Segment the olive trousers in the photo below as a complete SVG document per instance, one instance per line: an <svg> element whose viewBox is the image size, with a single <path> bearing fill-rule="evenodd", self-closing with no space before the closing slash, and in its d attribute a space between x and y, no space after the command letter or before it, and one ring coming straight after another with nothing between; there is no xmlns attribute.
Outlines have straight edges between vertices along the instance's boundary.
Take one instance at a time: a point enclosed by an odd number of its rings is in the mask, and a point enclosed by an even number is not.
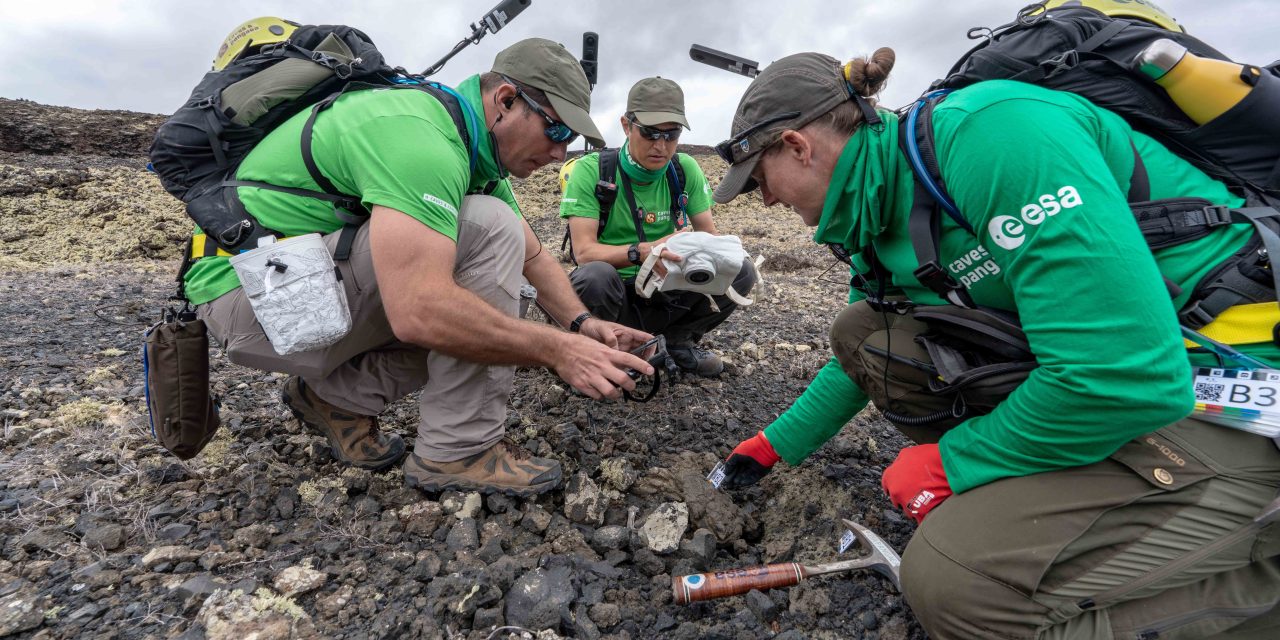
<svg viewBox="0 0 1280 640"><path fill-rule="evenodd" d="M1270 439L1188 417L1128 443L1105 460L1084 466L999 480L953 496L929 513L906 548L900 573L905 597L931 638L1104 639L1280 638L1280 524L1250 524L1276 496L1280 481L1280 451ZM927 328L909 315L880 312L863 301L847 307L833 324L830 343L845 372L881 407L894 407L895 413L922 403L912 414L928 414L951 403L928 396L927 374L909 361L929 362L928 355L913 339ZM902 432L918 442L936 442L946 430L904 426ZM884 358L871 351L886 351L906 358Z"/></svg>

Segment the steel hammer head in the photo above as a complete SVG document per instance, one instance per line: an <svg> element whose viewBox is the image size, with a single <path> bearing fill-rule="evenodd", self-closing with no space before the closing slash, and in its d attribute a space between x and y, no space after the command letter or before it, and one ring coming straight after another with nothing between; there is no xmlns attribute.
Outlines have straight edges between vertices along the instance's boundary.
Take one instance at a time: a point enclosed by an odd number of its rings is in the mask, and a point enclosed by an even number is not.
<svg viewBox="0 0 1280 640"><path fill-rule="evenodd" d="M870 551L870 555L863 559L869 567L880 573L890 580L897 591L901 593L899 573L901 558L897 552L885 541L869 529L857 523L847 519L842 519L842 523L853 533L863 547Z"/></svg>

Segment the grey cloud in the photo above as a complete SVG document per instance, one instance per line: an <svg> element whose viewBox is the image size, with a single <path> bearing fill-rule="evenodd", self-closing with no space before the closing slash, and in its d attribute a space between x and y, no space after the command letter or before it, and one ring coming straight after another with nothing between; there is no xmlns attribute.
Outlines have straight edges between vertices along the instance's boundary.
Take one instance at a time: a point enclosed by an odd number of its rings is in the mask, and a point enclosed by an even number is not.
<svg viewBox="0 0 1280 640"><path fill-rule="evenodd" d="M829 0L643 1L537 0L504 30L457 55L435 79L451 84L489 67L498 50L524 37L541 36L561 42L578 55L583 30L600 34L600 81L593 98L593 117L611 143L621 139L617 118L622 114L628 89L638 79L656 74L678 81L685 90L693 128L683 141L710 145L726 136L732 112L749 80L691 61L687 49L694 42L754 59L763 65L797 51L821 51L843 59L868 54L881 45L895 48L898 60L881 101L894 108L911 101L973 44L964 35L971 26L995 26L1009 21L1026 0L867 0L841 3ZM0 58L23 61L0 74L0 96L87 108L129 109L165 114L182 102L207 68L219 43L236 24L263 12L262 4L245 0L217 3L136 2L82 3L83 9L56 24L41 27L42 4L0 6L0 24L6 24L6 36L0 43ZM496 2L433 1L412 3L371 0L359 3L319 0L282 9L282 16L299 22L353 24L370 34L391 61L416 72L430 65L468 32L467 27ZM1267 0L1161 0L1161 4L1198 36L1242 62L1269 63L1279 55L1274 49L1274 3ZM58 10L77 4L58 2Z"/></svg>

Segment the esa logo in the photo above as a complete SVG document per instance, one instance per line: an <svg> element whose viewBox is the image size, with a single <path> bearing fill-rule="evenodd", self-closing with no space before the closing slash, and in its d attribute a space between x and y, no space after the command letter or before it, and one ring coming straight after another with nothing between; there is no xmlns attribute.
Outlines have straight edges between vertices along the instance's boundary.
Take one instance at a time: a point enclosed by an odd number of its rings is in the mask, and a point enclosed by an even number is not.
<svg viewBox="0 0 1280 640"><path fill-rule="evenodd" d="M1038 196L1037 201L1023 206L1020 211L1020 217L1005 215L995 217L988 223L988 232L997 245L1007 250L1017 249L1025 240L1026 225L1036 226L1065 209L1080 206L1083 202L1075 187L1067 185L1057 190L1056 194L1049 193Z"/></svg>

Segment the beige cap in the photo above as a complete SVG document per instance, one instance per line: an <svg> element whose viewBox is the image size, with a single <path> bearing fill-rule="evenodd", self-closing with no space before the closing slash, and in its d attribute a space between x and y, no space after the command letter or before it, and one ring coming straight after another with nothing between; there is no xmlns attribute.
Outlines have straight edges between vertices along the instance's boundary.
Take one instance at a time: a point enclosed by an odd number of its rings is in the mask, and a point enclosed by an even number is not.
<svg viewBox="0 0 1280 640"><path fill-rule="evenodd" d="M595 146L604 147L605 141L589 115L591 87L579 61L561 44L541 38L529 38L516 43L498 53L491 70L546 93L551 104L561 120L571 129L584 137Z"/></svg>
<svg viewBox="0 0 1280 640"><path fill-rule="evenodd" d="M673 122L678 123L687 129L691 128L685 117L684 94L680 87L673 81L659 77L641 79L630 90L627 103L627 112L633 113L636 121L641 125L652 126Z"/></svg>
<svg viewBox="0 0 1280 640"><path fill-rule="evenodd" d="M717 152L732 165L714 192L715 202L723 204L729 202L742 193L754 190L758 185L749 177L760 159L760 152L775 142L785 130L797 130L845 101L853 98L852 92L845 80L841 63L833 57L817 53L800 53L785 57L769 65L755 78L742 97L733 118L730 139L716 145Z"/></svg>

